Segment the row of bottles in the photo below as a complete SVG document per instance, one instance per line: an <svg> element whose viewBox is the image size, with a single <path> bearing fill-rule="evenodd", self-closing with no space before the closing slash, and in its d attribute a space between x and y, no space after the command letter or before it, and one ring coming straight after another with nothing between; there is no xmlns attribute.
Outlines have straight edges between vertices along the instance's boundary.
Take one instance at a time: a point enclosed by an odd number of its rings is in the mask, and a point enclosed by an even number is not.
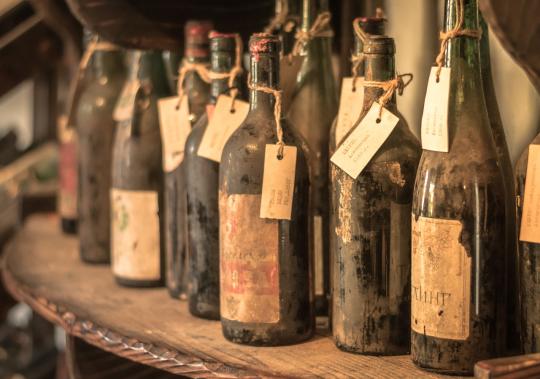
<svg viewBox="0 0 540 379"><path fill-rule="evenodd" d="M225 338L238 343L268 346L301 342L314 334L315 315L331 315L332 332L337 346L344 351L377 355L412 354L413 361L422 368L449 373L470 373L476 361L504 354L508 345L515 348L520 331L526 351L537 351L537 286L535 252L539 250L536 238L522 237L517 255L516 224L532 194L526 190L527 154L519 161L517 170L517 221L513 172L492 84L486 26L479 16L476 0L447 0L442 47L430 86L447 86L447 117L441 121L441 134L422 130L422 145L397 109L396 93L401 95L412 78L396 73L394 40L384 35L384 18L356 19L352 77L343 78L340 103L331 66L332 42L327 0L278 1L278 13L266 33L254 34L249 41L250 62L247 76L243 68L242 42L238 35L213 32L211 22L194 21L187 24L184 58L179 69L177 95L173 97L161 51L130 52L127 78L122 53L110 44L96 42L74 107L79 155L79 231L82 260L93 263L112 261L112 269L118 284L139 287L166 284L172 297L188 300L190 313L198 317L221 321ZM289 52L301 61L289 103L281 75L290 64ZM447 151L429 148L429 138L440 138L448 130ZM427 96L424 117L437 99ZM528 210L527 223L539 223ZM249 102L244 96L246 83L249 88Z"/></svg>

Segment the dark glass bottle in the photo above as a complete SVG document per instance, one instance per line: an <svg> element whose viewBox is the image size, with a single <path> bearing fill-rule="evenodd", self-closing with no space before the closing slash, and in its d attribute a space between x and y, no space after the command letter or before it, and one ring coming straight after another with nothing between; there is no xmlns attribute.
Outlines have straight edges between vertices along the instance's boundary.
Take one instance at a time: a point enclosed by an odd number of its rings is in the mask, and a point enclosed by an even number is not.
<svg viewBox="0 0 540 379"><path fill-rule="evenodd" d="M188 231L189 271L189 310L193 315L204 318L219 320L220 316L219 279L219 213L218 198L219 176L219 163L209 159L198 156L198 150L209 121L207 112L194 126L186 141L185 156L188 208ZM220 73L229 73L235 64L235 55L236 43L234 34L224 34L214 32L210 33L211 56L211 67L213 72ZM228 78L222 79L213 79L211 85L211 97L208 108L213 108L219 95L223 94L229 89Z"/></svg>
<svg viewBox="0 0 540 379"><path fill-rule="evenodd" d="M165 173L165 203L166 209L165 213L166 265L166 283L170 295L175 298L186 298L188 290L188 267L187 232L187 202L185 172L185 162L182 161L174 170ZM211 23L204 21L189 21L185 27L185 40L184 63L189 64L200 64L207 67L209 63L209 45L208 34L212 27ZM183 85L184 93L188 100L191 124L194 125L205 112L205 108L209 97L209 84L204 81L196 71L188 71L183 82L176 85Z"/></svg>
<svg viewBox="0 0 540 379"><path fill-rule="evenodd" d="M411 345L412 359L419 367L443 373L470 374L476 361L495 357L503 352L505 344L506 312L505 257L506 253L504 181L483 94L479 50L479 41L475 38L459 36L447 42L445 66L451 68L448 117L450 144L448 153L424 150L418 170L414 192L412 216ZM463 29L479 29L477 0L464 0L464 16ZM457 21L456 0L446 0L445 30L451 30Z"/></svg>
<svg viewBox="0 0 540 379"><path fill-rule="evenodd" d="M276 0L275 5L275 16L272 20L271 24L267 27L266 32L279 36L282 46L283 55L287 55L291 53L294 45L296 29L301 24L302 6L302 0Z"/></svg>
<svg viewBox="0 0 540 379"><path fill-rule="evenodd" d="M523 352L527 354L540 352L540 248L540 244L531 242L519 241L519 277L521 308L521 342ZM523 209L523 203L527 170L528 165L529 147L527 146L516 163L516 183L517 205L517 216L518 228L520 228ZM531 145L540 145L540 134L538 134L532 142Z"/></svg>
<svg viewBox="0 0 540 379"><path fill-rule="evenodd" d="M415 175L421 152L420 144L397 109L394 95L385 107L399 118L399 122L390 135L358 177L354 179L332 163L333 211L336 221L334 236L336 243L333 266L333 291L332 326L335 342L340 349L356 353L390 355L408 353L410 345L410 216ZM365 81L384 82L395 78L394 43L392 38L381 36L372 36L364 46L365 70ZM383 88L365 87L361 119L384 92Z"/></svg>
<svg viewBox="0 0 540 379"><path fill-rule="evenodd" d="M483 90L489 119L497 153L503 174L505 193L505 220L506 246L508 299L507 306L508 323L507 328L507 339L508 347L514 351L519 350L519 299L517 274L518 270L517 244L516 237L516 209L514 179L514 174L504 130L495 93L490 61L489 30L487 24L479 13L479 22L482 29L482 37L480 43L480 58Z"/></svg>
<svg viewBox="0 0 540 379"><path fill-rule="evenodd" d="M310 337L314 331L314 319L308 245L309 181L307 157L307 146L286 119L282 118L283 140L286 145L297 147L297 155L291 221L259 218L262 188L263 169L266 145L277 143L274 109L275 100L272 94L251 89L250 94L250 110L245 120L227 142L223 151L220 168L219 206L220 214L220 276L221 318L223 332L226 338L237 343L268 346L297 343ZM279 60L280 44L278 38L265 33L252 35L250 42L252 84L279 90Z"/></svg>
<svg viewBox="0 0 540 379"><path fill-rule="evenodd" d="M318 315L326 315L328 311L328 304L330 288L329 281L329 208L328 175L329 148L328 140L331 125L337 113L338 106L337 91L333 74L331 58L332 48L332 37L315 37L306 43L302 53L306 57L298 74L296 86L293 93L289 113L290 121L307 142L311 152L309 159L311 175L311 207L310 246L314 259L314 267L316 310ZM303 7L302 30L307 32L312 26L319 14L328 10L328 0L304 0Z"/></svg>
<svg viewBox="0 0 540 379"><path fill-rule="evenodd" d="M174 93L177 89L178 75L178 70L180 66L182 58L182 53L175 51L164 51L162 55L164 62L168 84L169 84L170 91Z"/></svg>
<svg viewBox="0 0 540 379"><path fill-rule="evenodd" d="M92 57L87 70L93 70L92 80L81 93L76 116L77 120L79 141L79 188L78 195L80 255L84 261L94 263L107 263L110 259L110 198L112 147L116 123L113 118L113 111L123 87L126 77L123 54L120 50L109 47L105 50L100 50L98 45Z"/></svg>
<svg viewBox="0 0 540 379"><path fill-rule="evenodd" d="M111 204L112 215L111 226L111 249L113 273L117 282L125 286L145 287L162 285L164 277L163 182L161 141L157 108L157 100L170 94L165 76L163 61L159 52L152 51L132 52L129 81L138 80L140 84L135 100L132 117L118 123L113 148Z"/></svg>
<svg viewBox="0 0 540 379"><path fill-rule="evenodd" d="M370 35L384 35L385 31L385 19L377 17L364 17L359 20L359 26L364 32ZM329 156L332 156L338 145L336 142L337 115L330 130L329 143ZM363 51L363 42L356 34L354 37L354 49L353 56L358 58L362 57ZM358 77L364 77L364 65L362 62L358 67L357 73ZM354 89L356 90L363 91L363 87L359 85ZM351 71L351 77L354 76L354 71ZM358 104L359 109L364 104Z"/></svg>

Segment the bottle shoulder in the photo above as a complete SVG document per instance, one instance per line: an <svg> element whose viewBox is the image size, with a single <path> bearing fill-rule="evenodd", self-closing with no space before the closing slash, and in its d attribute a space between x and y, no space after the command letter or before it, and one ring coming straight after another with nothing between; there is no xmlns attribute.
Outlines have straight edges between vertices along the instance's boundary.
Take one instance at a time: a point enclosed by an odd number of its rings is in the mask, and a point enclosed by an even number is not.
<svg viewBox="0 0 540 379"><path fill-rule="evenodd" d="M189 155L196 155L204 134L208 125L208 117L205 112L197 121L192 128L186 140L185 147L185 153Z"/></svg>

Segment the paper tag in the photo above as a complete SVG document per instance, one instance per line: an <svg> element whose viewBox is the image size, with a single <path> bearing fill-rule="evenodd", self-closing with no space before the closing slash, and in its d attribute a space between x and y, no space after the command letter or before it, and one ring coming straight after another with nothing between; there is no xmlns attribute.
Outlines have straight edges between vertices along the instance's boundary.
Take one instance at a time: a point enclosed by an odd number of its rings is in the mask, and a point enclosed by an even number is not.
<svg viewBox="0 0 540 379"><path fill-rule="evenodd" d="M124 86L120 96L115 107L113 115L114 120L118 122L125 121L131 119L134 109L136 96L138 91L140 87L140 82L137 80L127 81Z"/></svg>
<svg viewBox="0 0 540 379"><path fill-rule="evenodd" d="M526 176L523 204L523 209L521 222L520 241L535 243L540 243L540 145L530 145L529 148L528 162Z"/></svg>
<svg viewBox="0 0 540 379"><path fill-rule="evenodd" d="M294 56L291 58L288 56L283 56L280 61L280 87L282 91L282 109L285 115L288 110L292 100L292 96L296 85L298 72L299 72L302 66L304 60L304 56Z"/></svg>
<svg viewBox="0 0 540 379"><path fill-rule="evenodd" d="M343 142L332 156L330 161L332 162L355 180L391 133L400 119L385 108L384 107L378 124L380 105L374 102L369 111L359 124L347 138Z"/></svg>
<svg viewBox="0 0 540 379"><path fill-rule="evenodd" d="M354 92L353 90L353 77L343 77L339 109L335 133L336 146L339 146L339 144L343 138L348 133L360 116L363 106L364 93L363 86L364 78L362 77L357 78Z"/></svg>
<svg viewBox="0 0 540 379"><path fill-rule="evenodd" d="M234 106L234 112L231 113L232 97L224 95L220 95L218 99L200 144L198 151L199 156L215 161L220 162L223 149L226 143L235 130L239 127L244 120L249 110L249 103L236 99Z"/></svg>
<svg viewBox="0 0 540 379"><path fill-rule="evenodd" d="M184 155L184 148L187 137L191 129L191 124L189 118L189 108L187 95L183 97L179 107L178 106L178 96L174 96L158 100L159 117L162 142L163 168L165 172L171 172L182 162Z"/></svg>
<svg viewBox="0 0 540 379"><path fill-rule="evenodd" d="M294 191L297 150L296 146L284 146L282 159L278 159L278 145L271 144L267 144L265 151L260 216L262 218L291 220L292 206Z"/></svg>
<svg viewBox="0 0 540 379"><path fill-rule="evenodd" d="M442 152L449 152L448 124L448 107L450 84L450 68L442 67L438 83L436 80L437 67L432 67L430 75L425 99L421 125L421 134L422 148L428 150Z"/></svg>

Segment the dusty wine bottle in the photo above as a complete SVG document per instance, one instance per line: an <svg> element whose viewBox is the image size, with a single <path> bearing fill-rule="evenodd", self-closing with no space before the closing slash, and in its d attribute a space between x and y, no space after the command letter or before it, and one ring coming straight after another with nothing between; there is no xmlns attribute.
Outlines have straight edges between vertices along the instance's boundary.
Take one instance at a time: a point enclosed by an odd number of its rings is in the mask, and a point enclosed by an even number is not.
<svg viewBox="0 0 540 379"><path fill-rule="evenodd" d="M316 311L318 315L327 315L330 288L329 281L329 209L328 176L328 141L331 124L336 115L338 106L337 91L332 69L331 55L332 31L329 24L328 0L304 0L301 31L298 35L293 54L299 54L305 57L298 75L288 115L291 122L304 138L309 146L311 153L309 160L311 176L311 236L310 247L314 260L314 267Z"/></svg>
<svg viewBox="0 0 540 379"><path fill-rule="evenodd" d="M111 203L111 244L112 268L116 280L120 285L143 287L162 285L164 277L163 198L163 180L161 142L157 106L157 99L169 95L161 54L153 51L138 51L132 53L129 79L115 109L115 117L118 122L113 148Z"/></svg>
<svg viewBox="0 0 540 379"><path fill-rule="evenodd" d="M94 50L87 69L92 71L92 79L81 92L76 115L79 140L79 202L79 246L82 260L93 263L106 263L110 261L110 200L112 147L116 123L113 117L113 111L126 79L126 75L123 54L119 47L101 40L97 41L91 45Z"/></svg>
<svg viewBox="0 0 540 379"><path fill-rule="evenodd" d="M188 238L189 264L189 309L192 315L204 318L220 320L219 276L219 209L218 200L219 178L219 163L198 155L199 148L218 97L230 90L230 76L236 63L240 64L241 52L237 50L237 41L240 37L234 34L224 34L216 32L210 32L211 66L212 73L218 74L211 81L211 98L207 106L208 110L194 126L186 141L185 160L187 186L188 212ZM237 81L232 86L237 87Z"/></svg>
<svg viewBox="0 0 540 379"><path fill-rule="evenodd" d="M507 332L507 344L509 349L513 351L519 351L519 319L518 266L516 232L516 209L514 180L514 174L504 130L495 93L490 61L489 28L480 13L479 21L482 31L482 36L480 42L480 54L482 81L483 90L489 119L497 153L503 174L505 193L505 228L506 238L507 280L508 293L507 310L508 319Z"/></svg>
<svg viewBox="0 0 540 379"><path fill-rule="evenodd" d="M540 242L540 234L535 241L528 238L520 238L519 245L519 280L521 300L521 343L523 352L527 354L540 352ZM524 214L523 216L525 193L525 185L527 180L534 180L534 175L531 179L527 174L527 171L532 162L529 162L529 153L531 146L536 149L540 149L540 134L538 134L532 142L524 151L521 155L516 164L516 184L518 226L522 232ZM538 202L535 207L539 207ZM534 204L528 204L529 207ZM530 223L534 220L531 218Z"/></svg>
<svg viewBox="0 0 540 379"><path fill-rule="evenodd" d="M244 122L232 135L226 144L222 154L219 177L220 245L220 288L222 329L226 338L237 343L268 346L297 343L310 337L314 331L314 321L308 245L309 181L307 157L307 146L280 113L279 70L280 43L277 37L263 33L252 35L249 46L251 56L250 110ZM268 162L277 164L280 158L286 160L285 152L296 151L296 161L289 160L295 173L289 179L295 187L283 201L292 206L290 220L260 218L264 169ZM283 146L281 156L271 152L275 146Z"/></svg>
<svg viewBox="0 0 540 379"><path fill-rule="evenodd" d="M395 92L384 107L400 119L389 136L356 179L335 165L331 165L332 179L333 211L336 221L334 236L336 247L333 264L332 329L337 346L343 350L356 353L390 355L408 353L410 345L410 216L414 181L421 152L420 144L396 108ZM363 109L360 119L364 118L374 103L385 94L384 85L396 78L394 59L394 39L373 34L365 43L363 50L365 65L365 81L374 85L365 87ZM344 137L345 141L352 130Z"/></svg>
<svg viewBox="0 0 540 379"><path fill-rule="evenodd" d="M187 234L187 205L185 171L185 164L182 160L173 170L165 172L165 202L166 208L165 212L166 266L166 282L169 293L173 298L186 298L188 290L188 267ZM209 64L209 44L208 35L213 25L207 21L189 21L185 27L185 45L184 60L180 69L179 81L177 85L181 87L179 93L183 96L187 96L190 122L193 126L205 112L205 107L209 98L209 86L205 72Z"/></svg>
<svg viewBox="0 0 540 379"><path fill-rule="evenodd" d="M448 152L424 150L417 174L413 199L412 222L411 325L411 349L413 362L422 368L439 372L457 374L471 374L476 361L495 357L503 352L505 344L506 313L505 258L506 239L505 228L505 195L504 182L482 91L482 79L480 70L478 9L476 0L446 0L445 37L442 43L447 43L440 81L430 85L444 85L449 68L448 114L447 121L450 139ZM438 100L426 98L427 103ZM443 64L441 55L437 61Z"/></svg>

